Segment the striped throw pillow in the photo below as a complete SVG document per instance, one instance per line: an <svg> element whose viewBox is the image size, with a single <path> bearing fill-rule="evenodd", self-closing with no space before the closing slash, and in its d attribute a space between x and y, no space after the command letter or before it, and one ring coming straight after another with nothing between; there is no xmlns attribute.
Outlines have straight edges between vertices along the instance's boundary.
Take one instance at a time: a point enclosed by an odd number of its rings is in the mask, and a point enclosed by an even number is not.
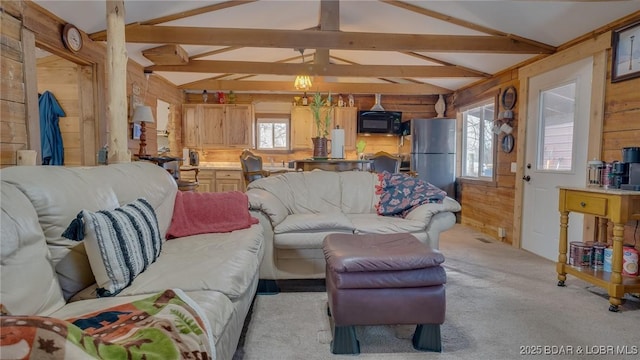
<svg viewBox="0 0 640 360"><path fill-rule="evenodd" d="M146 270L148 266L156 260L160 253L162 245L156 214L152 206L144 199L138 199L130 203L114 210L105 210L94 212L83 210L82 215L84 221L85 235L84 240L88 258L98 286L97 292L99 297L115 296L123 289L130 285L137 275Z"/></svg>

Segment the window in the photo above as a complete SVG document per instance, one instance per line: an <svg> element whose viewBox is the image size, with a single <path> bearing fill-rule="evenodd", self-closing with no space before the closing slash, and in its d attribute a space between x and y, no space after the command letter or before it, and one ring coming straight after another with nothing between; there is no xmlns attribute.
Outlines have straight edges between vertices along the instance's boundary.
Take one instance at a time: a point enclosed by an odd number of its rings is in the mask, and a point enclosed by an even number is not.
<svg viewBox="0 0 640 360"><path fill-rule="evenodd" d="M541 142L538 147L539 151L537 162L537 170L566 171L573 171L572 167L573 161L573 143L575 116L576 84L577 83L573 82L568 84L554 88L542 91L540 95L540 118L539 141Z"/></svg>
<svg viewBox="0 0 640 360"><path fill-rule="evenodd" d="M256 123L257 149L262 150L288 150L289 146L289 132L290 116L287 114L256 114Z"/></svg>
<svg viewBox="0 0 640 360"><path fill-rule="evenodd" d="M485 180L492 180L494 175L494 149L495 137L492 129L495 116L495 98L469 106L462 113L463 128L462 141L462 176L469 177L473 177Z"/></svg>

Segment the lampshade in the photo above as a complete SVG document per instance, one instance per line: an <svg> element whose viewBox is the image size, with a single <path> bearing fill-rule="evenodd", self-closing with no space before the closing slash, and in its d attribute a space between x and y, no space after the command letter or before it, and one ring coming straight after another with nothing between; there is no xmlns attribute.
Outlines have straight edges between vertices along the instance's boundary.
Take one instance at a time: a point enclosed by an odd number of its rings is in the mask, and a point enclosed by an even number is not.
<svg viewBox="0 0 640 360"><path fill-rule="evenodd" d="M134 111L132 122L137 123L143 123L141 122L151 123L155 122L152 111L151 107L147 106L144 106L140 105L135 108Z"/></svg>
<svg viewBox="0 0 640 360"><path fill-rule="evenodd" d="M307 90L311 89L312 85L312 84L310 76L306 75L298 75L295 80L294 83L294 87L298 90Z"/></svg>
<svg viewBox="0 0 640 360"><path fill-rule="evenodd" d="M312 85L311 79L310 76L306 75L299 75L295 77L294 85L295 89L305 91L311 89ZM304 64L305 63L304 58L304 50L306 49L296 49L300 52L302 59L302 64Z"/></svg>

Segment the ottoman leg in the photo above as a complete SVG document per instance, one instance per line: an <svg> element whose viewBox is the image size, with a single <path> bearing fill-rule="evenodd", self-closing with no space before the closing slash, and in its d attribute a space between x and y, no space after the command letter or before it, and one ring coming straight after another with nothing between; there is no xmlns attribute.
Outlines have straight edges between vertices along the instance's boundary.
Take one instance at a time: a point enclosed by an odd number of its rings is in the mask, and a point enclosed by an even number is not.
<svg viewBox="0 0 640 360"><path fill-rule="evenodd" d="M334 326L334 335L333 340L331 343L331 352L334 354L359 354L360 350L359 343L356 337L355 328L354 326Z"/></svg>
<svg viewBox="0 0 640 360"><path fill-rule="evenodd" d="M441 352L442 350L441 345L441 341L440 324L420 324L416 326L412 341L413 347L417 350L424 351Z"/></svg>

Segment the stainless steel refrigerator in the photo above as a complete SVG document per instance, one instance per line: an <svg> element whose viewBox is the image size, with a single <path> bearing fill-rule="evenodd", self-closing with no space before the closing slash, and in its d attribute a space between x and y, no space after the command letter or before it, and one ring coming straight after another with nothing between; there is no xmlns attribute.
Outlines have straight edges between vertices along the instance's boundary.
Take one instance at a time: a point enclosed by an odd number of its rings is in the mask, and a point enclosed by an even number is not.
<svg viewBox="0 0 640 360"><path fill-rule="evenodd" d="M411 122L411 170L417 173L418 178L428 182L447 192L448 196L455 197L455 176L456 160L455 156L456 144L456 135L455 137L456 119L436 118L433 119L412 119Z"/></svg>

